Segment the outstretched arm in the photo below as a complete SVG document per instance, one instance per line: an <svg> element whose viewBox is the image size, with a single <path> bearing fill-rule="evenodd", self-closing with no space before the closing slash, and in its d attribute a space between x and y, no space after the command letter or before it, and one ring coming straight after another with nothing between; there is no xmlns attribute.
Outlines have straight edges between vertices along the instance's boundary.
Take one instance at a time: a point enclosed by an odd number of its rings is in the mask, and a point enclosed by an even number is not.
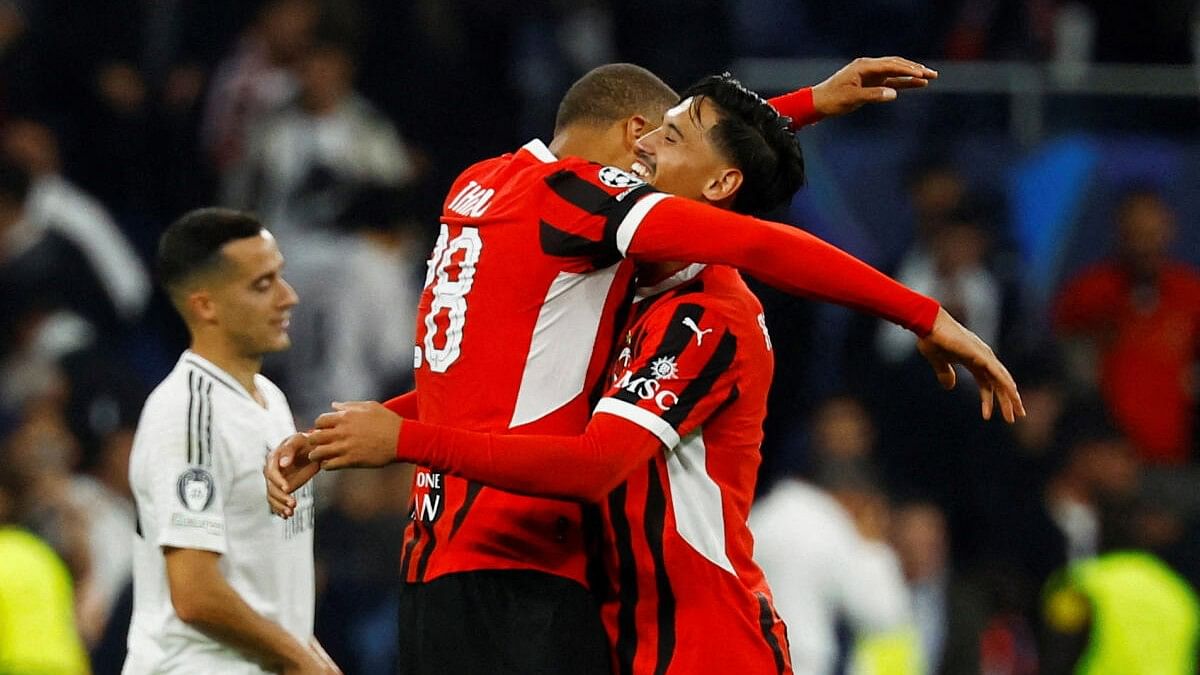
<svg viewBox="0 0 1200 675"><path fill-rule="evenodd" d="M907 288L849 254L799 229L742 215L690 200L654 193L642 198L619 225L616 234L617 244L627 256L640 261L657 262L684 261L723 264L736 267L770 285L792 294L833 302L871 313L912 330L921 336L929 335L938 311L937 302Z"/></svg>
<svg viewBox="0 0 1200 675"><path fill-rule="evenodd" d="M939 75L936 71L904 58L892 56L877 58L858 58L848 64L821 83L773 98L768 101L779 113L792 119L791 128L796 129L818 122L826 117L849 113L866 104L896 100L899 91L925 87Z"/></svg>
<svg viewBox="0 0 1200 675"><path fill-rule="evenodd" d="M732 265L783 291L832 302L873 314L911 330L921 338L920 351L929 360L943 386L954 387L953 363L967 366L980 384L983 417L989 420L997 400L1005 420L1011 422L1025 414L1014 380L989 347L938 306L937 302L902 285L849 254L798 229L745 216L681 198L651 192L636 204L618 226L614 237L623 254L641 261L665 262L681 260Z"/></svg>
<svg viewBox="0 0 1200 675"><path fill-rule="evenodd" d="M599 413L593 416L584 434L575 436L489 434L424 423L414 420L403 420L374 401L341 404L338 410L318 417L316 430L309 435L308 460L328 471L354 467L379 467L396 461L410 462L512 492L598 502L632 470L664 446L658 436L635 423L615 415Z"/></svg>

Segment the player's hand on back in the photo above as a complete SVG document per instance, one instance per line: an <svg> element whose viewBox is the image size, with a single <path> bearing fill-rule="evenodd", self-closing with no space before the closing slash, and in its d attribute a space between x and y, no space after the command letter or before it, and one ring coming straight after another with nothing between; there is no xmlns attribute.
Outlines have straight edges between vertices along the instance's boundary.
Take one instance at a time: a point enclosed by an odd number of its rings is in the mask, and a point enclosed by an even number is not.
<svg viewBox="0 0 1200 675"><path fill-rule="evenodd" d="M1007 369L999 360L988 345L941 308L928 337L918 339L918 350L930 362L941 385L946 389L952 389L956 383L955 363L964 366L975 378L980 390L983 419L990 419L998 402L1004 420L1010 423L1026 415L1016 384Z"/></svg>
<svg viewBox="0 0 1200 675"><path fill-rule="evenodd" d="M308 458L326 470L362 467L379 467L396 461L396 446L403 419L377 402L333 403L334 410L318 417L315 424L316 430L310 434L309 440L312 445Z"/></svg>
<svg viewBox="0 0 1200 675"><path fill-rule="evenodd" d="M924 87L939 76L937 72L920 64L901 57L893 57L859 58L846 65L820 84L813 86L813 104L817 111L826 116L842 115L853 111L866 104L895 100L899 91Z"/></svg>
<svg viewBox="0 0 1200 675"><path fill-rule="evenodd" d="M297 433L288 437L274 450L268 454L263 471L267 486L268 501L272 512L284 518L291 518L297 503L291 494L312 479L320 469L319 464L309 459L308 454L310 447L308 436L302 433Z"/></svg>

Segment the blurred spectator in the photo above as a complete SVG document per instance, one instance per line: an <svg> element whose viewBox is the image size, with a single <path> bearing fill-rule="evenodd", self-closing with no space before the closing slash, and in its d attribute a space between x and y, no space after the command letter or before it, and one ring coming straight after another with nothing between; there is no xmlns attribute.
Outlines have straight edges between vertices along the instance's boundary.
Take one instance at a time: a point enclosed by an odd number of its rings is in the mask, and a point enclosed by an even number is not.
<svg viewBox="0 0 1200 675"><path fill-rule="evenodd" d="M1087 339L1098 352L1099 388L1116 422L1136 446L1139 457L1148 463L1178 465L1189 461L1194 439L1197 396L1193 369L1200 355L1200 270L1171 260L1167 253L1175 228L1175 214L1157 193L1137 188L1126 195L1116 213L1118 244L1115 254L1068 282L1058 296L1053 311L1055 328L1063 337Z"/></svg>
<svg viewBox="0 0 1200 675"><path fill-rule="evenodd" d="M332 505L317 518L316 559L322 587L317 609L316 629L318 638L347 675L385 675L393 670L396 659L398 598L396 580L412 478L411 465L401 465L382 471L361 471L337 476Z"/></svg>
<svg viewBox="0 0 1200 675"><path fill-rule="evenodd" d="M255 22L245 30L234 50L218 67L211 84L203 124L202 134L208 157L218 172L225 172L243 160L249 129L266 115L288 102L296 93L298 86L295 70L309 45L319 14L316 0L270 0L261 10Z"/></svg>
<svg viewBox="0 0 1200 675"><path fill-rule="evenodd" d="M8 116L26 114L41 103L42 98L38 80L39 68L36 51L30 35L29 22L25 8L15 0L0 0L0 123Z"/></svg>
<svg viewBox="0 0 1200 675"><path fill-rule="evenodd" d="M65 393L61 376L56 374L55 381L35 397L28 399L16 417L17 424L0 447L0 460L10 481L8 495L11 518L48 543L67 565L72 577L82 586L92 570L87 537L87 512L73 501L71 491L72 477L70 471L78 456L78 446L67 425L62 412Z"/></svg>
<svg viewBox="0 0 1200 675"><path fill-rule="evenodd" d="M297 101L263 120L251 130L244 162L225 176L225 200L228 205L253 210L269 224L285 249L301 235L328 234L337 217L345 211L357 190L370 186L399 187L411 181L418 172L415 160L392 124L353 90L354 61L347 47L328 40L310 49L299 64L300 92Z"/></svg>
<svg viewBox="0 0 1200 675"><path fill-rule="evenodd" d="M118 317L125 322L135 322L141 315L152 293L148 272L120 229L102 204L62 176L58 142L53 132L43 124L27 119L19 119L8 122L3 129L3 149L8 158L31 175L32 181L26 203L25 216L35 230L52 231L68 239L86 256L115 307Z"/></svg>
<svg viewBox="0 0 1200 675"><path fill-rule="evenodd" d="M71 577L61 559L43 541L14 523L15 494L24 490L16 475L7 470L0 474L0 671L7 673L23 673L51 675L86 675L89 671L86 655L76 630L74 619ZM0 447L7 445L9 429L0 429ZM0 425L9 426L11 421L3 420Z"/></svg>
<svg viewBox="0 0 1200 675"><path fill-rule="evenodd" d="M813 444L829 447L829 455L817 460L821 486L796 478L785 478L756 503L748 521L755 538L755 559L765 573L779 615L789 627L789 640L793 669L797 673L826 675L833 672L840 656L836 629L840 621L846 620L857 638L900 633L911 627L909 599L894 552L885 543L889 514L887 502L869 471L869 459L858 454L863 442L869 443L869 423L866 432L840 413L851 409L852 402L836 399L818 413Z"/></svg>
<svg viewBox="0 0 1200 675"><path fill-rule="evenodd" d="M132 580L132 550L116 543L131 541L135 533L136 513L128 480L129 456L140 409L147 392L141 382L131 377L127 369L95 352L78 352L64 359L63 366L70 387L64 408L67 425L80 446L80 463L70 489L71 500L87 513L87 535L91 573L80 587L79 622L87 644L94 646L106 629L109 619L128 622L129 616L112 616L113 609L121 593Z"/></svg>
<svg viewBox="0 0 1200 675"><path fill-rule="evenodd" d="M302 300L292 313L293 347L276 358L283 371L278 378L294 393L291 398L294 414L306 424L328 410L333 401L382 399L411 388L413 335L420 280L416 273L424 259L405 195L395 190L377 189L362 191L339 220L338 229L347 233L337 239L337 246L289 248L289 277Z"/></svg>
<svg viewBox="0 0 1200 675"><path fill-rule="evenodd" d="M984 213L976 206L961 202L947 213L936 216L940 221L921 223L926 229L924 235L902 259L895 273L897 280L918 291L934 297L954 316L990 345L998 345L1001 338L1002 311L1004 307L1004 288L988 268L986 263L992 236L985 223ZM877 338L877 348L884 362L896 364L915 354L915 342L908 331L893 324L881 322Z"/></svg>
<svg viewBox="0 0 1200 675"><path fill-rule="evenodd" d="M109 293L90 255L93 251L82 247L57 228L50 228L48 221L32 219L26 206L30 192L30 174L21 168L4 159L0 164L0 295L5 296L0 303L18 310L13 317L14 322L24 319L35 325L26 328L30 332L39 323L61 312L68 312L86 320L99 338L111 339L125 328L118 310L116 298Z"/></svg>
<svg viewBox="0 0 1200 675"><path fill-rule="evenodd" d="M294 346L277 361L286 365L281 377L296 394L293 411L305 424L327 409L332 400L379 397L379 381L411 370L411 320L406 321L391 309L414 307L413 254L396 241L386 246L379 246L387 237L359 237L363 224L378 232L392 229L403 216L404 204L385 204L347 229L337 225L365 200L383 194L385 200L416 177L419 168L395 128L353 89L353 60L347 47L325 40L308 51L300 64L300 93L297 101L265 119L252 130L245 162L226 178L231 204L256 210L271 227L289 260L289 278L302 300L293 314Z"/></svg>
<svg viewBox="0 0 1200 675"><path fill-rule="evenodd" d="M1138 467L1132 448L1125 438L1101 419L1098 411L1083 408L1065 415L1062 422L1063 446L1066 451L1064 463L1052 476L1046 487L1046 509L1065 539L1065 552L1068 562L1096 556L1100 544L1100 515L1105 505L1127 501L1136 493L1138 482Z"/></svg>
<svg viewBox="0 0 1200 675"><path fill-rule="evenodd" d="M926 502L912 502L898 507L894 512L891 531L891 541L899 558L912 598L914 619L920 639L925 662L925 673L932 675L966 675L981 673L980 639L987 622L987 603L982 594L955 571L950 563L948 533L945 517L936 505Z"/></svg>
<svg viewBox="0 0 1200 675"><path fill-rule="evenodd" d="M1100 554L1073 562L1047 584L1044 605L1046 635L1041 672L1045 675L1116 673L1132 675L1194 675L1197 667L1197 647L1200 643L1200 603L1193 588L1151 551L1144 535L1153 528L1146 529L1145 514L1133 505L1122 505L1105 511L1104 541Z"/></svg>

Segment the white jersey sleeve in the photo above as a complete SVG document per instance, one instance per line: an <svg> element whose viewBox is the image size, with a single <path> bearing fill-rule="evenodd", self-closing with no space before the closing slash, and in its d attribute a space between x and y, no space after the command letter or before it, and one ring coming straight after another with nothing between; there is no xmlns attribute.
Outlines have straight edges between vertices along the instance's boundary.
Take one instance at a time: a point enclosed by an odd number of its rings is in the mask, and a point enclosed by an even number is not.
<svg viewBox="0 0 1200 675"><path fill-rule="evenodd" d="M187 401L176 399L169 402L169 408L158 421L158 431L149 436L150 442L160 444L155 461L147 463L146 492L152 502L146 510L159 519L155 544L159 546L207 550L223 554L227 553L225 507L232 485L228 454L213 423L213 380L189 372Z"/></svg>

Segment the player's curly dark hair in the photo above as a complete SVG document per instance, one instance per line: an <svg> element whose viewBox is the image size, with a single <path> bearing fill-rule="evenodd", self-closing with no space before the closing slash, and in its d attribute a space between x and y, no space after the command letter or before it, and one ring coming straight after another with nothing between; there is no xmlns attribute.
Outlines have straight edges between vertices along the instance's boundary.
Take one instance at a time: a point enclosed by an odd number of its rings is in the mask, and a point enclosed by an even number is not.
<svg viewBox="0 0 1200 675"><path fill-rule="evenodd" d="M683 92L680 99L694 98L691 115L699 115L699 102L706 97L721 111L721 120L707 131L717 148L743 172L744 180L735 197L732 207L734 211L749 214L761 214L785 204L804 183L805 175L803 155L793 132L789 129L790 119L781 115L765 100L745 87L728 73L704 78Z"/></svg>

